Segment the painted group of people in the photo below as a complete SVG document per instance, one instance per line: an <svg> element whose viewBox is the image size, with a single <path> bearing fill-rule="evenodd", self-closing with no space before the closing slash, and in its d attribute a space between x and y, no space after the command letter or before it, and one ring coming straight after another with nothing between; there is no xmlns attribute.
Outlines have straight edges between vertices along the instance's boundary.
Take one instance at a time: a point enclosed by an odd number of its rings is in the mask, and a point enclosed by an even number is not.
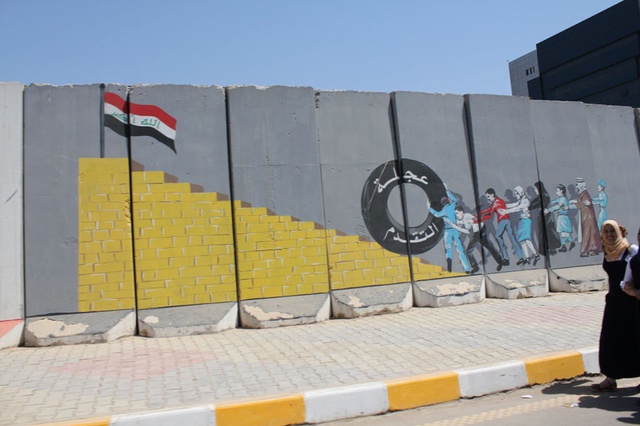
<svg viewBox="0 0 640 426"><path fill-rule="evenodd" d="M510 254L507 245L507 239L511 246L511 251L515 256L517 265L537 264L541 257L572 250L579 243L581 257L595 256L602 252L602 243L600 231L607 217L606 210L608 199L605 189L606 184L603 179L598 181L598 194L591 198L583 178L577 178L575 183L576 197L569 200L566 187L561 184L556 187L556 198L552 199L542 182L538 181L526 192L522 186L516 186L512 191L515 201L507 202L498 196L493 188L486 189L484 196L489 205L476 215L465 211L451 191L447 189L447 196L441 200L442 208L438 210L430 208L431 214L444 220L444 231L445 253L448 271L451 273L454 249L457 253L463 270L469 274L476 273L479 269L479 264L474 255L475 248L480 244L487 250L496 263L498 271L510 264ZM485 222L489 221L496 217L494 237L498 244L497 249L489 238L480 234ZM577 219L577 237L574 237L573 227L570 215L570 210L578 210ZM467 234L468 238L466 248L462 242L460 234ZM541 211L534 224L531 211ZM517 225L512 224L511 215L517 216ZM538 243L534 244L534 233ZM598 216L594 206L598 206Z"/></svg>
<svg viewBox="0 0 640 426"><path fill-rule="evenodd" d="M607 274L609 288L605 298L605 305L599 344L599 361L600 371L605 377L602 382L591 384L592 389L600 392L617 390L617 379L640 377L640 258L638 254L638 245L630 244L626 238L627 232L623 226L612 220L604 220L602 227L601 235L604 253L603 268ZM640 244L640 229L637 236ZM635 387L640 390L640 386Z"/></svg>
<svg viewBox="0 0 640 426"><path fill-rule="evenodd" d="M566 252L573 249L576 245L573 234L573 227L569 215L569 210L578 209L578 229L577 233L581 257L596 256L602 252L602 240L600 235L603 225L607 218L606 208L608 203L608 197L605 191L606 182L600 178L598 182L598 194L592 198L587 190L585 180L577 177L575 184L577 194L575 198L570 200L567 195L567 188L560 183L556 188L556 198L547 203L544 212L547 225L547 243L551 254L557 252ZM554 227L551 213L556 215ZM599 206L597 217L595 206Z"/></svg>

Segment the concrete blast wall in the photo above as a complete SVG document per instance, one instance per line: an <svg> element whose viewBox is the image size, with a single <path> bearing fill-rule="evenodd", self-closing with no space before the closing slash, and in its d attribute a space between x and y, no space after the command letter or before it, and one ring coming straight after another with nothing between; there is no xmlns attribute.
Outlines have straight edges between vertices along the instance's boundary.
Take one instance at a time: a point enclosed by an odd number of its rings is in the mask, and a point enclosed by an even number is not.
<svg viewBox="0 0 640 426"><path fill-rule="evenodd" d="M506 96L318 91L308 87L237 87L158 85L125 87L120 85L48 86L0 83L0 128L5 149L0 170L0 229L3 251L0 272L0 346L33 345L106 341L133 334L155 337L217 332L236 327L264 328L401 311L414 307L479 303L486 297L513 299L546 295L550 291L583 291L606 288L599 229L606 218L618 220L633 234L640 224L634 183L640 178L636 117L632 108L538 101Z"/></svg>

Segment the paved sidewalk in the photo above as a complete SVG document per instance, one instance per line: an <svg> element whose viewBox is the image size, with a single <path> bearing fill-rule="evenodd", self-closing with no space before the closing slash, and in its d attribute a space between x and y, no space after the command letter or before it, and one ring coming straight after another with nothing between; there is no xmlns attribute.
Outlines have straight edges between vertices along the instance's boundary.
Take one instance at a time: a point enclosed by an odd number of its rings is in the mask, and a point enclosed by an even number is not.
<svg viewBox="0 0 640 426"><path fill-rule="evenodd" d="M489 366L499 363L570 350L597 348L605 292L571 293L552 293L547 297L513 300L487 299L480 303L446 308L414 308L406 312L351 320L330 320L315 324L261 330L237 329L211 335L165 338L127 337L110 343L39 348L13 348L0 350L0 425L28 425L69 420L78 422L89 418L228 402L253 397L280 396L302 392L440 372L456 369Z"/></svg>

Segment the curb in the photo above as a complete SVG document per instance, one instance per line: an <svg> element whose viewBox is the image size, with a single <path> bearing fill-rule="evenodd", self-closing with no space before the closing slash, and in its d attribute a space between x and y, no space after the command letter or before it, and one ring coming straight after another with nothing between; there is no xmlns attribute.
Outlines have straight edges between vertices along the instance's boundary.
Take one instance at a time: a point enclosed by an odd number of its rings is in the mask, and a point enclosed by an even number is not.
<svg viewBox="0 0 640 426"><path fill-rule="evenodd" d="M558 380L568 379L587 374L599 374L598 349L590 348L576 351L562 352L479 368L468 368L412 377L310 391L278 397L249 399L235 402L204 405L187 408L110 416L76 421L48 423L53 426L166 426L180 424L197 426L280 425L311 424L381 414L391 411L405 410L465 398L475 397Z"/></svg>

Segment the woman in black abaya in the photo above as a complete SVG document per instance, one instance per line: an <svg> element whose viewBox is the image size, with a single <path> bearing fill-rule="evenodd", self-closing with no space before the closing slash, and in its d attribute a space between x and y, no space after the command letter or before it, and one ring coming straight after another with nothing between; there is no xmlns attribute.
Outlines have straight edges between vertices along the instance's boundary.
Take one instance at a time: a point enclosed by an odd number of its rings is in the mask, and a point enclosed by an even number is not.
<svg viewBox="0 0 640 426"><path fill-rule="evenodd" d="M640 300L625 293L621 287L629 259L638 252L638 246L630 245L626 238L626 229L613 220L606 220L601 231L605 258L602 266L608 276L608 282L609 290L606 296L599 346L599 357L600 371L606 377L602 382L590 386L597 391L612 391L617 389L616 379L640 377L640 311Z"/></svg>

